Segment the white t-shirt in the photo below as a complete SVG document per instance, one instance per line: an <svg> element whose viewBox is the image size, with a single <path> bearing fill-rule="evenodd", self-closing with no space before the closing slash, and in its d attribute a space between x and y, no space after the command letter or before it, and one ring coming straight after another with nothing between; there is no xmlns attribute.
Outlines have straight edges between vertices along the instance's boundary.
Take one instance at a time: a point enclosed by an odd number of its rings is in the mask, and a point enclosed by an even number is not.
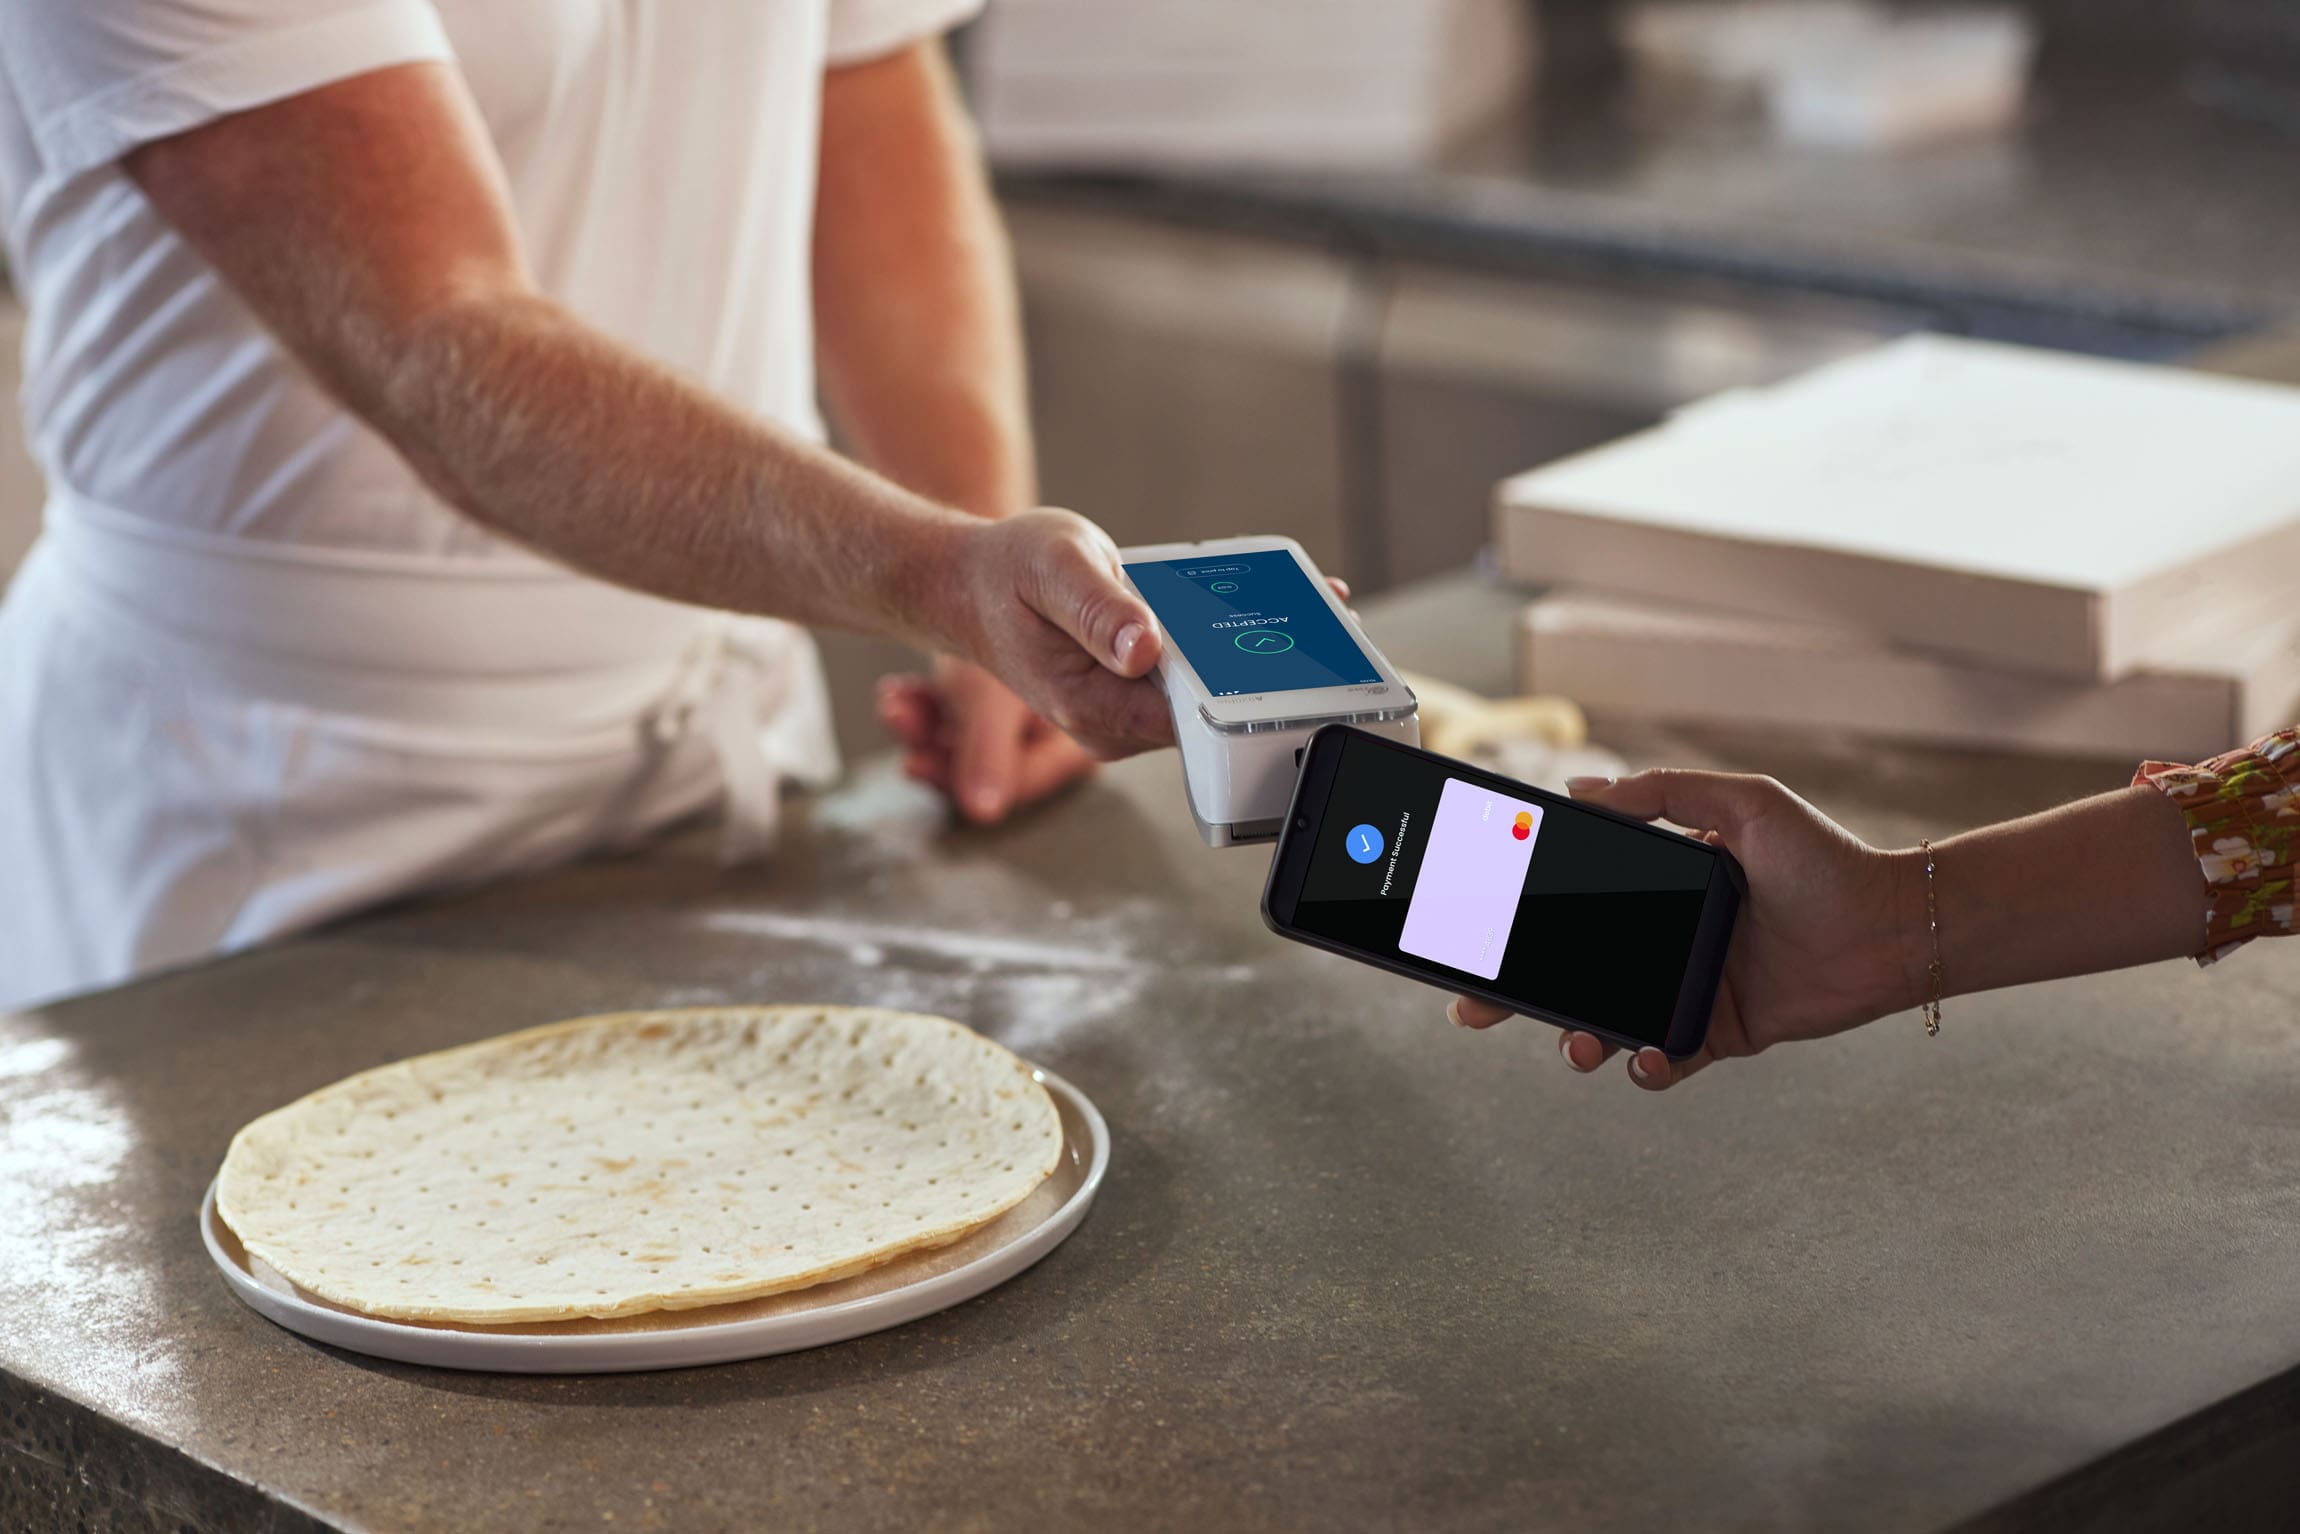
<svg viewBox="0 0 2300 1534"><path fill-rule="evenodd" d="M605 332L789 427L815 433L809 269L822 70L897 49L973 13L982 0L0 0L0 233L28 316L23 403L32 450L52 483L119 512L192 531L331 548L513 560L529 558L443 506L381 440L320 391L115 167L135 145L382 66L452 59L469 83L503 164L528 255L543 289Z"/></svg>

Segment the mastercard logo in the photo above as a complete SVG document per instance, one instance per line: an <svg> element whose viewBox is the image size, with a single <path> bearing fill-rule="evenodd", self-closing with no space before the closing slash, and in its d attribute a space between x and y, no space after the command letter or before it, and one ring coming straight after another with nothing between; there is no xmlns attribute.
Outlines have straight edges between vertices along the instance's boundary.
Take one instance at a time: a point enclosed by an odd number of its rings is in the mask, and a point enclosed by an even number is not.
<svg viewBox="0 0 2300 1534"><path fill-rule="evenodd" d="M1533 824L1533 818L1530 812L1521 811L1515 817L1512 827L1513 838L1521 841L1529 838Z"/></svg>

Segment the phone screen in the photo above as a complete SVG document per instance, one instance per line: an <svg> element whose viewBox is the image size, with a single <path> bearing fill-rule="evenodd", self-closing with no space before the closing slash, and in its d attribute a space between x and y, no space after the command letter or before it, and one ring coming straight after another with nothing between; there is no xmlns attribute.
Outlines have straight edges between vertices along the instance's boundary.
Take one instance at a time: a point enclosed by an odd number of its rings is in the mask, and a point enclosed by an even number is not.
<svg viewBox="0 0 2300 1534"><path fill-rule="evenodd" d="M1227 697L1381 682L1373 663L1312 584L1310 576L1287 550L1279 549L1212 557L1127 564L1126 573L1213 696Z"/></svg>
<svg viewBox="0 0 2300 1534"><path fill-rule="evenodd" d="M1352 733L1346 734L1320 822L1288 834L1314 837L1292 923L1304 932L1414 968L1441 982L1456 978L1534 1009L1659 1046L1665 1042L1697 937L1717 859L1711 850L1677 833L1631 825L1555 799L1539 800L1449 763Z"/></svg>

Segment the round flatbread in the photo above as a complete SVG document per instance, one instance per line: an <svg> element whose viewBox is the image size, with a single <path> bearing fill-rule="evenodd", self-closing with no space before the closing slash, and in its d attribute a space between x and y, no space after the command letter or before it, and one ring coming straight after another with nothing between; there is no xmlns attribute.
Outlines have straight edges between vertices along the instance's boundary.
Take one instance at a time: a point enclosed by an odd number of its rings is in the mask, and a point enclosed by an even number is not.
<svg viewBox="0 0 2300 1534"><path fill-rule="evenodd" d="M632 1013L570 1021L404 1061L352 1076L254 1121L235 1136L218 1179L217 1210L248 1251L315 1295L365 1313L397 1319L499 1324L624 1315L745 1300L843 1278L915 1250L949 1243L1021 1202L1056 1166L1064 1138L1055 1105L1026 1062L948 1019L854 1007L751 1007Z"/></svg>

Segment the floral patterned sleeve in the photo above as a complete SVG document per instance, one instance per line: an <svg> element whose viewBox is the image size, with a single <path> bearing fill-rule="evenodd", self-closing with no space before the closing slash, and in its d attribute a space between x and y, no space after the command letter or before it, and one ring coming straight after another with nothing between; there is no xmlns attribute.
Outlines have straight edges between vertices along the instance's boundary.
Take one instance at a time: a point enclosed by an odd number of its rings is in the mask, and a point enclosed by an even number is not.
<svg viewBox="0 0 2300 1534"><path fill-rule="evenodd" d="M2200 965L2220 959L2254 938L2295 932L2293 863L2300 834L2300 729L2288 729L2191 767L2155 762L2143 763L2132 782L2156 787L2181 807L2207 883L2206 938L2197 958Z"/></svg>

